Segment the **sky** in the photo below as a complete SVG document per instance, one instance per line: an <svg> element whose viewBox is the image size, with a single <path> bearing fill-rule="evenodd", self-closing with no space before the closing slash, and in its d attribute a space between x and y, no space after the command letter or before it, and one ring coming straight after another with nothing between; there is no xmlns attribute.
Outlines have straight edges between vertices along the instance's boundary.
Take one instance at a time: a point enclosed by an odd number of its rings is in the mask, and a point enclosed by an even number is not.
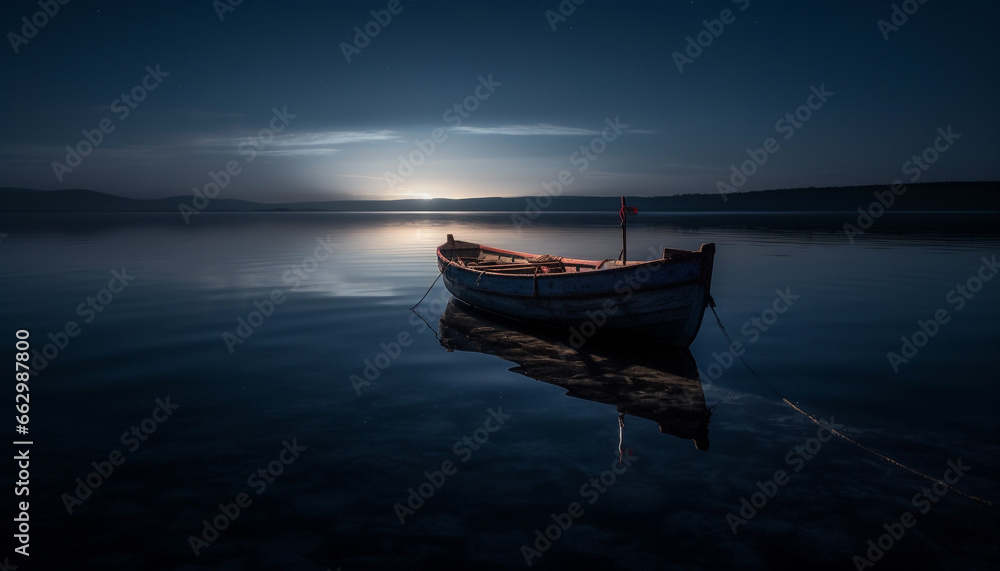
<svg viewBox="0 0 1000 571"><path fill-rule="evenodd" d="M1000 179L997 95L1000 84L1000 5L994 2L897 1L765 2L761 0L469 2L413 0L267 2L263 0L5 1L0 9L2 90L0 94L0 186L52 189L86 188L136 198L191 196L195 188L225 197L271 202L310 200L560 195L649 196L815 186Z"/></svg>

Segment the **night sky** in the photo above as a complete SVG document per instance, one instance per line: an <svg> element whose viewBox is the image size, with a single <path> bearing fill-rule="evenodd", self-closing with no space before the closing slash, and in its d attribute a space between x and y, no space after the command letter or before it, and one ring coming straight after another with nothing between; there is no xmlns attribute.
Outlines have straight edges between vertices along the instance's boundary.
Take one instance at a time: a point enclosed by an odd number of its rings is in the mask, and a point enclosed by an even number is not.
<svg viewBox="0 0 1000 571"><path fill-rule="evenodd" d="M921 181L1000 180L997 137L1000 5L995 2L896 1L766 2L759 0L584 2L305 1L280 3L260 0L96 2L5 1L0 14L4 34L0 185L43 189L86 188L139 198L188 195L215 179L228 180L220 196L274 202L352 198L470 197L536 195L565 169L573 179L558 192L576 195L658 195L718 191L717 181L733 184L731 166L759 157L737 190ZM914 155L923 156L923 167L907 164Z"/></svg>

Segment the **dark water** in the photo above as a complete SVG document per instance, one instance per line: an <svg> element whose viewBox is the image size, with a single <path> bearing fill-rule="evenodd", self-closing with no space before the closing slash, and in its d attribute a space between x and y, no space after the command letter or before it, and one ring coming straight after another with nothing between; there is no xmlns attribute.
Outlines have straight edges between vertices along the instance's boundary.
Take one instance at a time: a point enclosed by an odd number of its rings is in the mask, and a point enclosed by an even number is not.
<svg viewBox="0 0 1000 571"><path fill-rule="evenodd" d="M697 381L710 414L707 451L696 449L691 433L645 418L629 386L574 399L555 380L571 374L531 350L512 363L487 338L448 352L429 328L407 311L436 276L433 250L447 235L518 250L597 259L616 257L620 247L616 216L546 214L528 228L515 231L507 214L205 214L186 227L177 215L6 215L0 218L3 356L13 359L16 329L30 330L32 347L51 356L30 383L30 559L4 551L22 569L204 569L525 568L525 545L537 550L531 568L630 569L787 568L852 569L887 529L877 569L996 569L1000 480L997 362L1000 280L969 283L1000 250L995 219L955 215L930 219L887 217L852 245L838 228L848 217L637 217L630 231L630 258L646 257L650 249L718 244L713 290L720 316L768 387L725 354L727 344L709 312L689 355L646 350L642 375L620 358L599 371L625 384L642 381L642 399L697 407ZM863 444L938 480L953 462L965 466L954 488L995 504L993 509L904 470L824 432L775 396L775 390ZM947 320L897 373L886 358L940 309ZM420 309L436 330L447 298L439 282ZM584 346L574 374L586 376L603 349ZM14 513L13 459L3 466L7 514ZM695 393L677 393L672 383L640 376L679 375ZM569 526L551 545L536 538L555 522ZM619 408L626 409L623 449L628 464L619 463ZM410 488L434 494L406 512ZM742 498L763 506L739 523ZM238 317L257 325L246 339L238 337ZM959 309L956 285L971 286ZM124 278L106 293L115 270ZM461 335L492 330L474 324ZM205 542L195 557L191 536ZM204 519L226 529L205 531ZM268 316L252 316L256 302Z"/></svg>

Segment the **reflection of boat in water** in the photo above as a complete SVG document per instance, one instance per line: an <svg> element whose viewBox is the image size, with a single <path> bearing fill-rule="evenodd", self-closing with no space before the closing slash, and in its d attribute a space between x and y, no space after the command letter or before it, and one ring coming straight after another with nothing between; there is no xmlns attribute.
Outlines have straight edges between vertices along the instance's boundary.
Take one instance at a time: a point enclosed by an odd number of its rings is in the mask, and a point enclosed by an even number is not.
<svg viewBox="0 0 1000 571"><path fill-rule="evenodd" d="M664 346L589 344L574 350L549 331L524 329L522 325L474 309L452 299L440 319L441 344L447 349L490 354L518 364L512 371L565 388L569 396L612 405L622 414L628 414L657 422L662 433L693 440L698 450L708 449L708 425L711 411L707 408L695 361L689 350Z"/></svg>

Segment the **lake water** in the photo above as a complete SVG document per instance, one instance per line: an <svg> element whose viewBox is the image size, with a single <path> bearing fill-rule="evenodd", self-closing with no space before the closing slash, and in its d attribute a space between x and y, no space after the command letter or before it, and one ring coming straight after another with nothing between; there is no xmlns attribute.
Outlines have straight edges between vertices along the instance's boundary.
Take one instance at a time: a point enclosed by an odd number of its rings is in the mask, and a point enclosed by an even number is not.
<svg viewBox="0 0 1000 571"><path fill-rule="evenodd" d="M6 359L14 357L15 330L27 329L39 374L30 380L30 434L30 455L30 560L5 550L22 569L520 569L563 569L856 568L871 556L877 569L995 569L1000 563L1000 430L997 367L1000 279L992 279L1000 243L995 217L888 215L852 244L839 227L850 215L716 216L644 214L630 220L629 259L645 258L664 246L693 249L709 241L718 245L712 291L721 320L763 382L733 359L710 311L689 354L640 347L603 362L600 374L641 385L646 404L682 415L684 406L712 413L679 428L644 417L635 391L589 383L590 399L568 396L561 377L586 375L596 356L619 351L587 344L566 363L538 360L530 347L484 323L439 321L448 297L439 281L418 310L433 330L408 311L438 275L433 251L447 235L510 249L594 259L615 258L621 247L616 215L546 213L518 231L504 213L329 214L321 213L202 214L186 226L178 214L37 214L0 217L0 307ZM931 477L930 481L835 437L780 400L776 392L865 446ZM4 467L6 514L15 513L11 458ZM942 478L993 507L933 483ZM903 351L903 336L922 346Z"/></svg>

